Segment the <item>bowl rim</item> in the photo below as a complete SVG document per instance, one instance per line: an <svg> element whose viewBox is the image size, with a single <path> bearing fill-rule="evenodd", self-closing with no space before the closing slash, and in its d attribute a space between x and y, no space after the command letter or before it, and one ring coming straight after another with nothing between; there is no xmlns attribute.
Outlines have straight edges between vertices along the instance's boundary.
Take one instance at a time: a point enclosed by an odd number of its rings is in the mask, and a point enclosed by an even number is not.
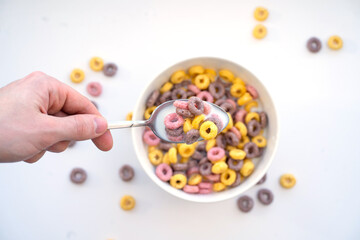
<svg viewBox="0 0 360 240"><path fill-rule="evenodd" d="M251 72L246 68L233 61L217 57L195 57L176 62L165 69L161 72L146 85L141 92L135 105L134 110L134 114L139 107L144 104L142 100L142 96L144 96L147 90L152 84L154 80L159 78L165 71L176 66L190 61L194 61L198 60L200 62L207 59L211 59L216 61L227 62L238 67L242 69L246 72L254 77L264 89L269 97L270 103L273 107L273 115L274 119L272 119L276 127L276 132L274 132L275 140L274 146L269 158L264 167L259 173L258 175L253 177L252 181L248 183L246 182L242 183L243 184L247 183L243 188L241 193L234 191L231 193L226 194L222 194L222 192L216 193L217 197L207 198L195 198L190 194L177 194L178 189L172 189L176 191L173 191L165 188L163 184L159 184L158 181L162 181L157 178L153 170L151 173L148 167L139 159L142 157L139 152L141 151L140 146L136 141L136 129L132 129L132 141L138 161L148 177L159 187L166 192L178 198L186 200L191 202L206 203L210 203L224 201L235 197L245 192L255 185L266 173L270 167L272 163L278 148L280 127L278 113L271 95L268 91L266 85L262 82Z"/></svg>

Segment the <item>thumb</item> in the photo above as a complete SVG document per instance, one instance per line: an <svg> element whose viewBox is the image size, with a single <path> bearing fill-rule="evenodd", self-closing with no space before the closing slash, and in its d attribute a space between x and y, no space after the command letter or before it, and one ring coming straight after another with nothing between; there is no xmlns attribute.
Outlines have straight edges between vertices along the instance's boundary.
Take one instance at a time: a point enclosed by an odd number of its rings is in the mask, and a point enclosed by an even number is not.
<svg viewBox="0 0 360 240"><path fill-rule="evenodd" d="M57 138L59 141L68 140L78 140L76 141L83 140L92 139L102 135L106 132L107 128L107 123L106 119L101 116L97 115L89 114L79 114L75 115L72 115L64 117L55 117L54 120L55 121L53 126L56 133L58 135Z"/></svg>

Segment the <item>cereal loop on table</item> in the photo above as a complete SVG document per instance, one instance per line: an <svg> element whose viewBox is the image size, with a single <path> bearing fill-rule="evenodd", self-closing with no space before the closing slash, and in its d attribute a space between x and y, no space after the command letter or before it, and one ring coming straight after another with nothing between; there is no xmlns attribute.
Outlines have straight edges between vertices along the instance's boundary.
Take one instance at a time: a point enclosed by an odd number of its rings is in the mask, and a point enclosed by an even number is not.
<svg viewBox="0 0 360 240"><path fill-rule="evenodd" d="M254 18L259 21L265 21L267 19L268 15L269 14L267 9L263 7L257 7L254 12Z"/></svg>
<svg viewBox="0 0 360 240"><path fill-rule="evenodd" d="M315 53L319 52L322 46L321 42L318 38L314 37L313 37L308 40L306 45L307 47L310 52Z"/></svg>
<svg viewBox="0 0 360 240"><path fill-rule="evenodd" d="M207 140L214 139L216 137L218 132L218 128L213 122L209 121L205 121L205 122L201 124L200 131L200 135L203 139Z"/></svg>
<svg viewBox="0 0 360 240"><path fill-rule="evenodd" d="M82 184L87 179L87 175L85 170L81 168L75 168L71 171L70 175L70 179L73 183L78 184Z"/></svg>
<svg viewBox="0 0 360 240"><path fill-rule="evenodd" d="M233 82L234 78L235 78L234 74L229 70L227 69L223 69L219 71L219 76L223 79L228 82Z"/></svg>
<svg viewBox="0 0 360 240"><path fill-rule="evenodd" d="M256 25L253 31L253 36L258 39L263 39L267 34L267 30L265 26L261 24L257 24L259 25Z"/></svg>
<svg viewBox="0 0 360 240"><path fill-rule="evenodd" d="M290 174L283 174L280 178L280 185L283 187L288 189L293 187L296 183L296 177L295 179L294 175Z"/></svg>
<svg viewBox="0 0 360 240"><path fill-rule="evenodd" d="M124 165L120 168L119 172L120 178L124 181L129 181L133 179L134 175L135 175L134 170L130 165Z"/></svg>
<svg viewBox="0 0 360 240"><path fill-rule="evenodd" d="M184 123L184 119L179 115L176 113L171 113L166 116L164 120L165 127L169 129L176 129L182 127Z"/></svg>
<svg viewBox="0 0 360 240"><path fill-rule="evenodd" d="M88 83L88 84L86 88L87 91L90 95L95 97L101 95L102 91L102 85L98 82L92 82Z"/></svg>
<svg viewBox="0 0 360 240"><path fill-rule="evenodd" d="M103 59L102 59L99 57L94 57L92 58L91 58L89 63L90 67L93 71L101 71L103 69L104 65Z"/></svg>
<svg viewBox="0 0 360 240"><path fill-rule="evenodd" d="M335 36L331 36L328 41L328 45L330 49L334 50L338 50L342 48L343 44L343 43L342 39L338 36L334 35Z"/></svg>
<svg viewBox="0 0 360 240"><path fill-rule="evenodd" d="M244 162L244 163L240 171L240 172L243 177L247 177L251 175L253 171L255 166L254 166L253 162L249 159L245 159Z"/></svg>
<svg viewBox="0 0 360 240"><path fill-rule="evenodd" d="M190 76L190 77L194 77L200 74L202 74L206 71L205 70L202 66L197 65L195 66L190 67L188 71Z"/></svg>
<svg viewBox="0 0 360 240"><path fill-rule="evenodd" d="M129 211L127 210L132 210L135 206L136 202L134 198L132 196L128 195L125 195L121 198L120 205L123 210Z"/></svg>
<svg viewBox="0 0 360 240"><path fill-rule="evenodd" d="M156 108L156 106L155 106L148 108L145 110L144 117L146 120L150 118L151 116L151 115Z"/></svg>
<svg viewBox="0 0 360 240"><path fill-rule="evenodd" d="M111 77L115 75L118 69L117 65L113 63L107 63L109 64L105 64L103 68L103 72L105 76L107 76Z"/></svg>
<svg viewBox="0 0 360 240"><path fill-rule="evenodd" d="M173 175L170 179L170 185L177 189L181 189L187 184L187 180L186 176L185 176L181 174L177 174Z"/></svg>
<svg viewBox="0 0 360 240"><path fill-rule="evenodd" d="M151 163L156 166L162 163L163 156L163 152L160 150L157 149L153 150L154 151L148 153L148 157Z"/></svg>
<svg viewBox="0 0 360 240"><path fill-rule="evenodd" d="M207 89L209 87L210 81L209 76L205 74L200 74L195 77L194 82L197 88L199 88L201 90Z"/></svg>
<svg viewBox="0 0 360 240"><path fill-rule="evenodd" d="M272 203L274 198L273 194L270 190L266 189L260 189L257 194L258 199L262 204L267 205L271 204Z"/></svg>
<svg viewBox="0 0 360 240"><path fill-rule="evenodd" d="M176 84L181 83L184 79L185 81L186 74L183 70L179 70L179 71L174 72L171 77L170 79L172 83Z"/></svg>
<svg viewBox="0 0 360 240"><path fill-rule="evenodd" d="M173 172L172 168L167 164L163 163L161 163L156 167L156 171L155 172L159 179L166 182L167 181L169 181L172 176Z"/></svg>
<svg viewBox="0 0 360 240"><path fill-rule="evenodd" d="M75 83L79 83L83 81L85 77L85 74L83 70L79 69L75 69L71 72L70 77L71 81Z"/></svg>
<svg viewBox="0 0 360 240"><path fill-rule="evenodd" d="M237 203L239 210L246 213L252 210L253 206L254 206L254 202L252 198L248 196L245 195L245 196L240 197L237 201Z"/></svg>

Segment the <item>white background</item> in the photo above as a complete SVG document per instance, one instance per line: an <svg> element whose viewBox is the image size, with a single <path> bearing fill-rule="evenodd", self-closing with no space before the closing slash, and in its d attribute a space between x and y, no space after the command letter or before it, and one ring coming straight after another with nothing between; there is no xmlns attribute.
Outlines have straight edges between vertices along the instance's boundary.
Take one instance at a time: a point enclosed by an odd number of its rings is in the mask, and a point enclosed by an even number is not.
<svg viewBox="0 0 360 240"><path fill-rule="evenodd" d="M359 113L360 63L360 1L318 1L308 0L296 1L229 1L170 1L162 0L144 1L34 1L0 0L0 86L20 78L35 70L41 70L69 84L85 94L86 83L95 80L103 83L103 95L94 100L99 104L101 113L109 120L122 120L132 108L144 86L168 66L184 59L201 56L215 56L235 61L249 70L268 86L279 113L281 131L279 149L264 186L274 191L275 199L272 205L264 207L256 199L254 208L248 215L238 211L235 199L213 204L197 204L178 199L159 189L143 172L135 156L128 129L113 131L114 147L110 152L100 152L89 142L81 142L61 154L48 153L36 164L17 163L0 165L0 240L21 239L164 239L360 239L360 140ZM88 62L92 56L100 56L107 62L113 61L120 67L115 78L106 78L102 74L89 71ZM268 36L263 41L252 38L252 30L257 23L253 17L253 10L258 6L268 7L270 14L264 24L268 30ZM68 181L72 167L82 167L89 173L85 185L77 186ZM125 162L135 167L136 177L131 183L125 183L119 179L118 170ZM279 176L289 171L297 177L297 185L292 190L283 190L278 183ZM123 194L132 194L138 203L133 211L125 212L120 209L119 200ZM77 66L85 70L87 79L81 84L75 85L69 81L69 72ZM321 39L323 47L318 54L310 54L305 47L306 40L314 35ZM326 45L328 37L335 34L341 35L345 46L339 51L330 51ZM246 193L255 198L258 185Z"/></svg>

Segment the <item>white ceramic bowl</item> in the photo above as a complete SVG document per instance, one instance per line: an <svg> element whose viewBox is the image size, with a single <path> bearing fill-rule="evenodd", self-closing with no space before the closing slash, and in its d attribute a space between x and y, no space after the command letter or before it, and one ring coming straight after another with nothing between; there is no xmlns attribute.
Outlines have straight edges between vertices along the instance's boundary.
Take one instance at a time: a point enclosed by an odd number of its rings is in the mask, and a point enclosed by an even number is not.
<svg viewBox="0 0 360 240"><path fill-rule="evenodd" d="M133 114L133 120L139 120L143 119L146 101L148 97L153 90L158 89L168 80L173 72L177 70L185 70L194 65L201 65L207 68L212 68L216 70L224 69L228 69L241 78L247 83L255 87L259 94L259 105L267 114L269 121L268 126L264 133L268 143L263 155L258 159L254 159L255 169L253 173L248 177L237 187L220 192L202 195L200 194L189 194L171 187L169 183L161 181L155 174L155 169L148 159L147 147L143 142L142 137L144 128L132 128L132 135L134 148L141 165L146 173L154 183L167 192L179 198L195 202L201 202L205 203L222 201L240 195L257 183L267 171L274 157L278 143L278 123L276 110L272 100L264 85L251 73L241 66L233 62L223 59L208 57L194 58L180 62L170 67L164 71L152 81L148 85L141 94L136 104Z"/></svg>

